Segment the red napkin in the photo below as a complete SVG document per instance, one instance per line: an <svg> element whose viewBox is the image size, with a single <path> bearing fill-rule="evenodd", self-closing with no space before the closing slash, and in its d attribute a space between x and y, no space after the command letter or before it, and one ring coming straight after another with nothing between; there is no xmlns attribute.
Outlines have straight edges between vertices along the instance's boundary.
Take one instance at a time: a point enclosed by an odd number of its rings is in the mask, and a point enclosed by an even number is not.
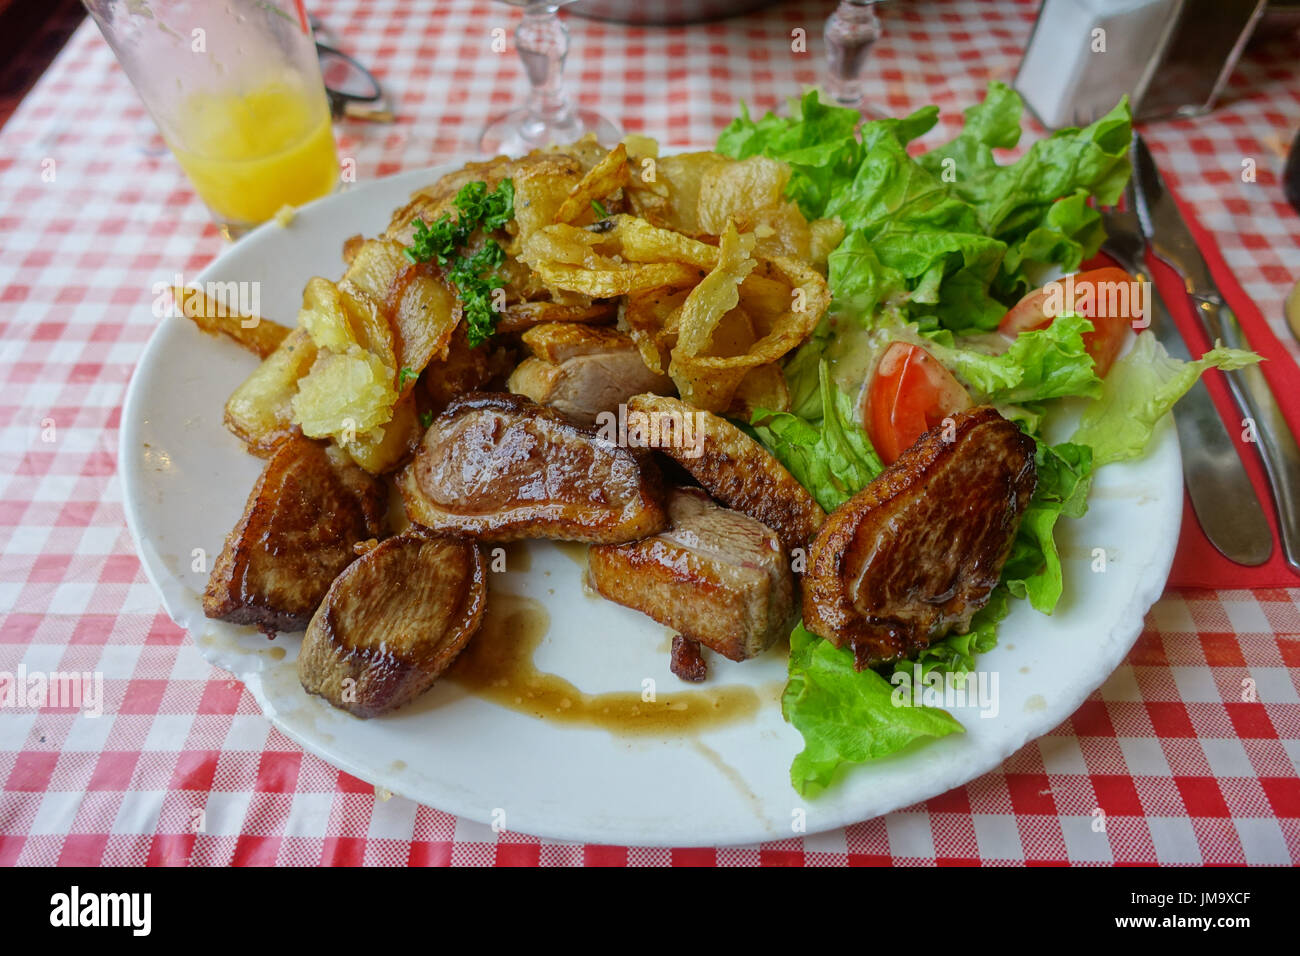
<svg viewBox="0 0 1300 956"><path fill-rule="evenodd" d="M1205 537L1186 494L1180 538L1168 584L1173 587L1224 589L1300 587L1300 576L1289 567L1282 556L1277 530L1275 507L1256 447L1241 440L1243 416L1230 397L1222 371L1212 370L1205 375L1207 387L1237 447L1273 532L1274 544L1269 561L1257 567L1245 567L1225 559ZM1264 358L1261 368L1294 432L1300 436L1300 371L1251 299L1243 291L1224 260L1211 234L1202 227L1186 204L1178 204L1208 264L1221 293L1237 317L1253 349ZM1175 271L1153 256L1148 259L1158 292L1195 357L1212 347L1195 318L1181 280Z"/></svg>

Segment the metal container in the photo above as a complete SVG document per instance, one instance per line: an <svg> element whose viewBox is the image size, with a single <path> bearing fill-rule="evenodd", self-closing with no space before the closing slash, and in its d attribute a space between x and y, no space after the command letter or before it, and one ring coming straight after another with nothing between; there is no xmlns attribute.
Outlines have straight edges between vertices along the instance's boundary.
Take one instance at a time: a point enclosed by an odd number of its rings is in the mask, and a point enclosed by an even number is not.
<svg viewBox="0 0 1300 956"><path fill-rule="evenodd" d="M1200 115L1212 110L1266 6L1266 0L1043 0L1015 81L1028 106L1045 126L1054 129L1086 123L1110 109L1122 95L1128 94L1136 120Z"/></svg>

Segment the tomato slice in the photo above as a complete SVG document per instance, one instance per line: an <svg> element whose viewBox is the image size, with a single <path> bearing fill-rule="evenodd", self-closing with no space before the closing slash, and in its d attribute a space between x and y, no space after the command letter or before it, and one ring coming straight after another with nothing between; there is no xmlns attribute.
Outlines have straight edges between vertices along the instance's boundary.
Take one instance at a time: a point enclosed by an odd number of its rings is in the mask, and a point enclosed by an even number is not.
<svg viewBox="0 0 1300 956"><path fill-rule="evenodd" d="M1065 278L1028 294L1006 313L998 326L1001 334L1014 338L1022 332L1047 328L1057 315L1072 311L1091 319L1094 329L1083 336L1084 347L1093 359L1098 376L1105 377L1123 346L1126 331L1142 313L1138 285L1130 274L1118 268L1109 267L1075 274L1072 278L1072 300L1068 305L1064 300L1070 284Z"/></svg>
<svg viewBox="0 0 1300 956"><path fill-rule="evenodd" d="M971 406L970 396L953 375L922 347L896 341L886 349L877 363L864 397L863 422L877 452L885 464L891 464L926 431L940 424L947 416Z"/></svg>

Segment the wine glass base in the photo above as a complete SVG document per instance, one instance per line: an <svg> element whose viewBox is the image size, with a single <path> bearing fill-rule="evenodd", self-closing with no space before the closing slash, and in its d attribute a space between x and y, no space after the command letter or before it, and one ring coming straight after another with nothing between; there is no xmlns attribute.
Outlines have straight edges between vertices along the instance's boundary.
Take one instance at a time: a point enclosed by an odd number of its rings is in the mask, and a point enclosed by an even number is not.
<svg viewBox="0 0 1300 956"><path fill-rule="evenodd" d="M553 145L569 144L589 133L594 133L598 142L609 149L621 140L623 133L610 121L595 111L580 109L572 109L560 120L544 119L531 109L522 108L490 121L480 136L479 148L485 155L498 155L521 156L535 149Z"/></svg>

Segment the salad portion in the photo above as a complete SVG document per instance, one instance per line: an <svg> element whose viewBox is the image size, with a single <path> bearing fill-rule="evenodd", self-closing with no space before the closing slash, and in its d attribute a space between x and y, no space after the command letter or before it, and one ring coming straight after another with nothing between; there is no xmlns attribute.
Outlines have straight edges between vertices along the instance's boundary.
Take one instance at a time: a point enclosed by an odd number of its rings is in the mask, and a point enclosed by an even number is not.
<svg viewBox="0 0 1300 956"><path fill-rule="evenodd" d="M983 102L966 110L963 130L947 144L916 154L908 146L937 123L938 108L928 106L907 117L860 123L858 112L823 103L814 90L792 105L789 116L750 117L747 110L719 136L718 151L737 158L761 155L786 162L793 169L787 193L809 218L834 217L845 225L845 238L827 259L832 304L818 327L784 367L793 401L788 412L756 411L750 425L755 436L831 511L853 498L923 434L973 405L991 405L1033 440L1037 482L995 589L963 633L952 633L903 661L858 670L852 653L800 625L793 631L783 713L806 740L790 771L793 785L803 794L829 786L842 767L892 754L919 739L961 732L961 723L939 708L896 705L892 679L897 670L961 674L975 669L975 656L996 646L998 624L1016 598L1049 616L1059 603L1065 583L1054 533L1060 520L1083 516L1095 469L1142 455L1158 422L1206 369L1233 369L1258 360L1255 354L1217 347L1194 363L1172 360L1152 335L1140 333L1125 356L1131 330L1144 328L1143 289L1119 268L1079 269L1097 253L1105 234L1097 207L1116 204L1128 180L1131 119L1126 100L1086 128L1063 130L1034 144L1017 162L998 163L994 150L1016 147L1021 134L1021 98L1004 84L992 83ZM1082 405L1078 427L1066 441L1048 441L1044 424L1056 405Z"/></svg>

